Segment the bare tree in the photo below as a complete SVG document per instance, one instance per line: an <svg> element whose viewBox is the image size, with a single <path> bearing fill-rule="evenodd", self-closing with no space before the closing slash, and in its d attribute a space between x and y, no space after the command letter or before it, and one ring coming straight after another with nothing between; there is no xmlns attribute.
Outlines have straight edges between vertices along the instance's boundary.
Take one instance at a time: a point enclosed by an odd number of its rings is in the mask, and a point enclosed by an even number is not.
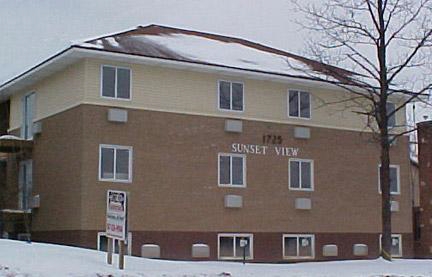
<svg viewBox="0 0 432 277"><path fill-rule="evenodd" d="M361 103L362 111L358 111L367 117L367 127L372 129L380 146L380 180L382 195L382 249L381 256L391 261L391 254L390 165L390 145L399 136L406 134L410 130L389 131L389 121L394 114L401 110L410 102L422 95L428 93L432 86L431 80L429 76L431 72L432 21L432 0L328 0L322 1L318 4L310 3L302 3L292 0L306 18L298 24L314 33L309 48L314 58L331 65L341 66L357 73L341 75L336 85L341 87L350 92L350 100ZM394 109L389 109L389 99L397 97L400 101ZM335 71L332 76L337 76L339 72Z"/></svg>

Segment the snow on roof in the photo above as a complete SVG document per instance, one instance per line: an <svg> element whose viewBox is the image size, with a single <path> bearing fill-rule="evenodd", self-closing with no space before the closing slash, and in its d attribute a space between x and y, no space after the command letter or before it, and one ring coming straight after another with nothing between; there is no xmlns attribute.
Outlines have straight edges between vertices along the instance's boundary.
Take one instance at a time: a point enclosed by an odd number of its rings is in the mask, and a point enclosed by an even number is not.
<svg viewBox="0 0 432 277"><path fill-rule="evenodd" d="M98 38L75 44L74 46L93 49L151 57L227 67L288 76L317 79L335 82L352 83L352 78L355 74L351 72L302 57L280 50L242 39L156 25L150 25L145 27L141 27L128 31Z"/></svg>
<svg viewBox="0 0 432 277"><path fill-rule="evenodd" d="M21 138L16 136L10 135L2 135L4 136L0 136L0 140L24 140Z"/></svg>

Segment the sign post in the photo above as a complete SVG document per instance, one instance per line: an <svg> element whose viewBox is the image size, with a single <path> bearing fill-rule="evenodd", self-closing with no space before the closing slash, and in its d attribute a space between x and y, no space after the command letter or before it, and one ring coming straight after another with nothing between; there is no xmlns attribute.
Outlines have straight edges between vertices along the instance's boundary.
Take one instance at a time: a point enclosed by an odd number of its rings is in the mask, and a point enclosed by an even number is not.
<svg viewBox="0 0 432 277"><path fill-rule="evenodd" d="M122 191L108 190L107 193L107 202L106 225L106 235L108 238L108 247L107 260L108 264L112 264L112 255L114 246L114 240L119 240L119 269L124 269L124 254L125 242L127 239L127 192Z"/></svg>
<svg viewBox="0 0 432 277"><path fill-rule="evenodd" d="M246 258L246 248L248 244L248 243L247 239L243 238L241 238L240 241L240 246L243 250L243 264L245 264Z"/></svg>

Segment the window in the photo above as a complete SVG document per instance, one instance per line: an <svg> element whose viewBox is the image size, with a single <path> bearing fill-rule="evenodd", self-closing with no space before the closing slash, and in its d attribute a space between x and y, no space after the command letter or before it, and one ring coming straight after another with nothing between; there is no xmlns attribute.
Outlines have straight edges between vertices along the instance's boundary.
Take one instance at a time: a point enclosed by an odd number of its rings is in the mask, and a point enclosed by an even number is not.
<svg viewBox="0 0 432 277"><path fill-rule="evenodd" d="M27 210L32 208L32 189L33 185L32 181L33 175L33 164L32 160L24 160L19 163L19 174L18 179L19 177L18 183L19 187L18 196L18 201L19 199L18 205L19 209L23 210Z"/></svg>
<svg viewBox="0 0 432 277"><path fill-rule="evenodd" d="M218 259L243 259L243 251L245 251L245 255L246 259L253 259L253 234L218 234ZM246 243L245 247L241 247L242 243Z"/></svg>
<svg viewBox="0 0 432 277"><path fill-rule="evenodd" d="M402 257L402 236L399 234L392 234L391 239L391 256L394 257ZM382 234L380 234L379 242L380 252L382 248Z"/></svg>
<svg viewBox="0 0 432 277"><path fill-rule="evenodd" d="M102 66L101 71L102 78L101 95L105 97L130 100L131 98L131 70L127 68L108 66Z"/></svg>
<svg viewBox="0 0 432 277"><path fill-rule="evenodd" d="M289 161L289 188L293 190L306 190L313 191L313 161L309 160L291 159Z"/></svg>
<svg viewBox="0 0 432 277"><path fill-rule="evenodd" d="M97 250L100 251L107 252L108 244L108 237L107 237L105 232L98 232L97 237ZM132 233L128 231L127 239L127 243L126 247L127 247L126 251L126 255L132 255ZM113 253L119 253L119 240L115 239L113 239Z"/></svg>
<svg viewBox="0 0 432 277"><path fill-rule="evenodd" d="M219 109L225 110L238 111L243 111L244 102L243 97L243 84L237 82L219 81L218 84L219 106Z"/></svg>
<svg viewBox="0 0 432 277"><path fill-rule="evenodd" d="M132 147L112 145L100 145L99 166L99 180L102 181L125 182L131 182L132 178Z"/></svg>
<svg viewBox="0 0 432 277"><path fill-rule="evenodd" d="M396 114L392 114L394 115L390 115L388 119L388 128L392 128L396 126ZM389 102L388 101L386 105L387 113L388 114L390 114L395 111L396 107L394 103Z"/></svg>
<svg viewBox="0 0 432 277"><path fill-rule="evenodd" d="M304 234L296 235L287 234L283 236L283 259L310 259L314 258L315 251L314 247L315 247L314 235L302 235Z"/></svg>
<svg viewBox="0 0 432 277"><path fill-rule="evenodd" d="M218 182L219 186L244 187L246 186L246 156L239 154L219 154L218 159Z"/></svg>
<svg viewBox="0 0 432 277"><path fill-rule="evenodd" d="M22 120L21 133L21 137L25 139L32 139L33 137L33 126L35 99L35 93L33 92L23 96L22 101Z"/></svg>
<svg viewBox="0 0 432 277"><path fill-rule="evenodd" d="M311 110L310 95L308 92L293 90L289 90L288 95L288 115L291 117L295 117L309 119L311 116Z"/></svg>
<svg viewBox="0 0 432 277"><path fill-rule="evenodd" d="M400 194L400 181L399 170L400 170L398 165L390 165L390 193L393 194ZM378 177L379 191L381 194L380 176L380 172L381 166L380 164L378 170L379 170Z"/></svg>

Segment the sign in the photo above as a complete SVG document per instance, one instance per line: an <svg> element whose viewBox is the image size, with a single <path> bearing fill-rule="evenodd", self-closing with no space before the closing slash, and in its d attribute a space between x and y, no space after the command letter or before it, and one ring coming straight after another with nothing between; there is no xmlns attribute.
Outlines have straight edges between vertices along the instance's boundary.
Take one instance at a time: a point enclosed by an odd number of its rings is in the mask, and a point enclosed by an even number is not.
<svg viewBox="0 0 432 277"><path fill-rule="evenodd" d="M265 155L266 155L270 153L278 155L276 156L281 156L294 157L298 156L299 150L299 148L292 147L276 146L261 145L253 144L248 144L232 143L231 147L231 151L234 153L248 154Z"/></svg>
<svg viewBox="0 0 432 277"><path fill-rule="evenodd" d="M126 240L127 230L127 193L122 191L107 190L107 201L106 224L106 236L110 238L121 240Z"/></svg>

